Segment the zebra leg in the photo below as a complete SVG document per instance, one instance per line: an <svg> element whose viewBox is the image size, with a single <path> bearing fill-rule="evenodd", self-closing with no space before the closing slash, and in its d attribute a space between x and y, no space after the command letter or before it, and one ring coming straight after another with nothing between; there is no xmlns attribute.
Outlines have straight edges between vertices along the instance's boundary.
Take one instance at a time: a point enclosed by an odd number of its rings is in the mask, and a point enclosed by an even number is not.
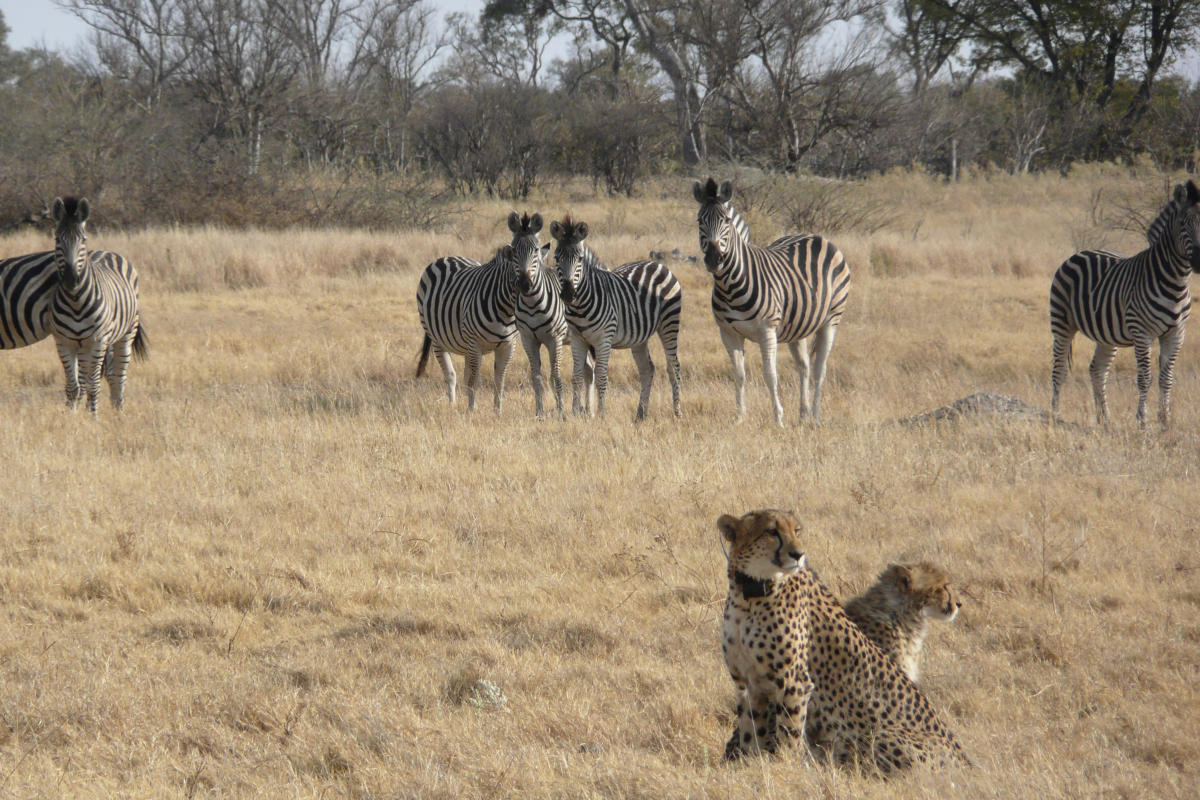
<svg viewBox="0 0 1200 800"><path fill-rule="evenodd" d="M1103 424L1107 417L1106 388L1109 368L1116 352L1116 347L1098 342L1089 369L1093 391L1096 416L1098 424Z"/></svg>
<svg viewBox="0 0 1200 800"><path fill-rule="evenodd" d="M1052 347L1052 391L1051 412L1052 416L1057 417L1059 404L1060 393L1068 375L1070 367L1071 354L1075 332L1073 330L1070 335L1055 334Z"/></svg>
<svg viewBox="0 0 1200 800"><path fill-rule="evenodd" d="M127 367L131 357L133 334L111 346L105 360L105 370L110 392L110 399L114 408L120 411L123 407L123 396L126 379Z"/></svg>
<svg viewBox="0 0 1200 800"><path fill-rule="evenodd" d="M565 342L557 338L552 337L547 345L551 374L551 382L554 392L557 411L560 418L564 416L563 399L563 384L561 376L561 367Z"/></svg>
<svg viewBox="0 0 1200 800"><path fill-rule="evenodd" d="M1139 428L1144 428L1145 422L1145 414L1149 389L1152 380L1151 375L1151 340L1140 338L1134 342L1134 351L1137 369L1138 404L1136 418Z"/></svg>
<svg viewBox="0 0 1200 800"><path fill-rule="evenodd" d="M70 345L64 341L56 340L59 357L64 369L65 379L65 394L67 406L73 410L77 408L79 394L78 371L78 351Z"/></svg>
<svg viewBox="0 0 1200 800"><path fill-rule="evenodd" d="M744 339L735 333L728 332L722 329L721 334L722 341L730 358L735 382L735 393L736 417L737 421L743 421L746 417L745 394L745 383L746 375L744 355Z"/></svg>
<svg viewBox="0 0 1200 800"><path fill-rule="evenodd" d="M590 412L591 398L591 384L593 379L590 374L585 377L585 371L591 372L587 368L587 360L589 356L589 349L587 344L579 335L572 332L571 337L571 345L573 360L573 373L572 382L573 396L572 407L573 413L577 415L586 412ZM588 394L586 405L584 401L584 393L585 389Z"/></svg>
<svg viewBox="0 0 1200 800"><path fill-rule="evenodd" d="M443 372L447 390L449 402L452 407L456 401L456 392L457 378L455 369L450 355L447 351L434 347L434 354Z"/></svg>
<svg viewBox="0 0 1200 800"><path fill-rule="evenodd" d="M810 393L810 355L807 340L797 340L789 343L789 347L800 381L799 422L803 422L808 413L808 400Z"/></svg>
<svg viewBox="0 0 1200 800"><path fill-rule="evenodd" d="M640 421L644 420L646 416L655 369L650 355L648 341L631 348L631 352L638 368L641 390L635 420Z"/></svg>
<svg viewBox="0 0 1200 800"><path fill-rule="evenodd" d="M468 399L468 412L474 412L476 396L480 381L481 365L481 353L475 349L468 352L466 356L465 380Z"/></svg>
<svg viewBox="0 0 1200 800"><path fill-rule="evenodd" d="M494 406L497 413L501 412L507 368L512 356L515 346L514 339L510 337L499 345L495 351L494 372Z"/></svg>
<svg viewBox="0 0 1200 800"><path fill-rule="evenodd" d="M681 372L677 349L677 335L664 336L660 335L660 339L662 343L667 364L668 376L672 390L673 408L675 417L682 417L681 398Z"/></svg>
<svg viewBox="0 0 1200 800"><path fill-rule="evenodd" d="M108 345L97 343L93 347L80 362L80 371L86 393L87 409L93 416L97 415L98 396L102 375L105 353Z"/></svg>
<svg viewBox="0 0 1200 800"><path fill-rule="evenodd" d="M603 341L595 350L594 378L597 395L597 414L603 417L605 410L605 403L609 362L612 350L610 341Z"/></svg>
<svg viewBox="0 0 1200 800"><path fill-rule="evenodd" d="M1162 427L1168 427L1170 423L1170 394L1173 384L1174 363L1179 349L1184 339L1184 328L1180 326L1166 332L1159 340L1160 349L1159 356L1159 386L1160 392L1158 417Z"/></svg>
<svg viewBox="0 0 1200 800"><path fill-rule="evenodd" d="M783 409L778 390L777 359L777 333L774 328L769 328L764 331L760 344L763 364L764 377L766 381L767 391L772 404L776 425L783 427Z"/></svg>
<svg viewBox="0 0 1200 800"><path fill-rule="evenodd" d="M812 418L819 423L821 416L821 404L828 360L834 341L837 329L836 324L826 324L817 331L813 349L813 389Z"/></svg>
<svg viewBox="0 0 1200 800"><path fill-rule="evenodd" d="M536 337L522 330L521 334L522 344L527 356L530 368L530 378L535 397L535 412L538 419L544 416L543 400L544 388L541 369L540 344ZM559 399L561 411L561 394Z"/></svg>

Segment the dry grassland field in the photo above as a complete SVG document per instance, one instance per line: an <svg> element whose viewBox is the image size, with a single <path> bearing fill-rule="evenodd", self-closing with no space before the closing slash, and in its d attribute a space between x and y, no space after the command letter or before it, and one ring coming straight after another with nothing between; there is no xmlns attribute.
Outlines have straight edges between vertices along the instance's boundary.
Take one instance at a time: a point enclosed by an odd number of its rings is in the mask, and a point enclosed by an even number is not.
<svg viewBox="0 0 1200 800"><path fill-rule="evenodd" d="M910 428L885 423L985 390L1049 406L1048 286L1057 264L1084 245L1136 252L1145 239L1117 225L1126 206L1152 211L1181 177L1107 165L1058 176L974 176L954 186L912 173L881 176L854 189L886 201L890 223L877 233L834 235L853 269L850 302L831 357L822 426L796 425L797 380L789 358L779 360L788 427L772 426L756 347L749 348L748 421L734 425L732 376L708 305L711 282L701 265L669 261L685 288L681 345L685 417L673 419L660 345L649 421L635 426L636 370L627 351L614 354L607 418L535 421L525 355L515 352L503 413L492 412L489 360L477 413L448 407L439 370L413 379L421 338L414 298L421 269L438 254L488 255L509 239L506 202L477 201L455 220L433 231L93 230L88 245L123 252L138 266L152 360L131 363L124 414L115 414L104 391L98 420L66 410L52 342L0 354L0 797L527 798L1187 798L1200 788L1200 559L1195 501L1200 405L1198 333L1182 346L1171 430L1136 429L1133 353L1120 351L1111 383L1109 428L1094 426L1086 366L1092 347L1081 338L1061 411L1078 428L986 419ZM965 604L957 622L931 629L920 685L974 760L975 769L909 773L888 781L806 761L800 746L772 758L721 764L735 698L717 638L727 582L716 517L764 506L793 508L802 520L808 563L843 598L864 588L890 561L932 559L952 573ZM656 250L698 252L690 179L676 178L630 200L596 198L585 184L552 187L519 209L588 220L594 249L613 266ZM50 247L46 232L0 238L4 257ZM756 242L785 232L752 214Z"/></svg>

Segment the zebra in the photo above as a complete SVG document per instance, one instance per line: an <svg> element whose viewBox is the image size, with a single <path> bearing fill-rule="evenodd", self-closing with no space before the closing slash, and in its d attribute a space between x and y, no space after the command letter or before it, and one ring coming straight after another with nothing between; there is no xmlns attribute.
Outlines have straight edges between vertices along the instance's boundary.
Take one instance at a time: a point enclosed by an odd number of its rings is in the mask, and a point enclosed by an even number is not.
<svg viewBox="0 0 1200 800"><path fill-rule="evenodd" d="M1127 259L1106 251L1083 251L1068 258L1055 272L1050 291L1050 325L1053 338L1051 413L1057 416L1061 389L1071 365L1073 340L1077 331L1097 343L1089 370L1098 425L1107 419L1106 389L1108 374L1117 347L1133 347L1137 364L1138 405L1135 419L1144 428L1147 397L1151 381L1151 346L1155 338L1159 340L1159 423L1165 427L1170 422L1170 394L1174 379L1174 362L1184 338L1185 324L1190 312L1189 276L1200 268L1200 191L1191 180L1174 188L1172 198L1147 231L1148 248Z"/></svg>
<svg viewBox="0 0 1200 800"><path fill-rule="evenodd" d="M52 208L52 217L56 225L54 259L59 279L51 301L50 326L65 373L66 404L73 409L77 407L81 380L87 396L87 409L95 417L101 376L107 377L112 405L118 410L122 409L127 367L132 353L143 359L148 353L148 341L140 317L138 298L138 276L132 264L119 254L101 251L89 254L86 248L86 222L91 212L87 198L55 198Z"/></svg>
<svg viewBox="0 0 1200 800"><path fill-rule="evenodd" d="M737 419L745 419L745 339L759 342L765 379L777 426L783 424L783 407L778 393L777 344L788 343L801 381L800 422L808 415L810 352L805 340L812 336L813 376L812 418L819 422L826 364L848 296L850 272L840 251L831 242L817 235L791 235L779 238L764 248L751 244L746 220L732 207L733 182L718 184L710 177L705 184L695 181L692 194L700 205L698 214L699 242L706 268L713 277L712 310L734 371Z"/></svg>
<svg viewBox="0 0 1200 800"><path fill-rule="evenodd" d="M59 279L53 250L34 253L0 260L0 350L24 347L40 341L51 335L50 320L50 305Z"/></svg>
<svg viewBox="0 0 1200 800"><path fill-rule="evenodd" d="M650 335L657 333L664 349L672 391L675 417L682 415L680 392L681 375L677 350L683 292L678 281L665 265L652 261L635 261L609 271L584 242L588 234L588 225L582 221L574 222L568 214L562 221L551 221L550 233L557 242L555 257L567 322L570 326L573 361L573 412L591 412L592 382L596 385L599 413L604 414L609 361L613 348L629 348L638 367L641 389L635 418L642 421L646 416L654 370L648 346ZM595 351L593 376L585 376L589 350Z"/></svg>
<svg viewBox="0 0 1200 800"><path fill-rule="evenodd" d="M515 211L510 214L508 225L514 236L512 243L519 291L516 309L516 323L530 366L531 381L535 395L536 416L544 417L544 385L541 372L541 346L545 345L548 352L552 383L558 414L563 415L563 386L561 376L562 356L567 347L568 327L557 281L544 264L550 245L539 246L538 235L544 224L540 214L519 216ZM590 358L587 371L591 375Z"/></svg>
<svg viewBox="0 0 1200 800"><path fill-rule="evenodd" d="M456 402L456 373L450 358L451 353L465 355L468 410L474 411L482 358L485 353L495 353L494 382L494 405L497 412L501 411L506 370L512 355L517 335L515 316L517 278L512 244L498 249L493 259L485 264L468 258L452 256L439 258L427 266L421 278L416 297L424 337L416 374L423 376L431 349L443 369L450 405Z"/></svg>

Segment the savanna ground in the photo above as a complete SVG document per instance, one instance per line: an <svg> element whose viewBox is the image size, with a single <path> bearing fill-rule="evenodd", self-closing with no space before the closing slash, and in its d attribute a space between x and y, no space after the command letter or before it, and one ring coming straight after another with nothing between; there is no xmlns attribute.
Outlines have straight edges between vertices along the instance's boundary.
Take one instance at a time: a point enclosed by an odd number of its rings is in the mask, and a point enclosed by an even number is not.
<svg viewBox="0 0 1200 800"><path fill-rule="evenodd" d="M1139 250L1139 235L1114 227L1126 202L1148 208L1165 196L1166 177L1108 166L1061 177L975 177L953 187L912 174L882 176L858 189L886 201L890 224L873 235L837 234L854 272L850 305L832 355L823 426L796 426L796 373L781 359L787 429L771 427L756 350L748 350L750 420L732 424L732 379L708 306L708 278L699 266L672 261L686 291L681 339L686 417L675 421L661 369L647 423L634 425L635 371L628 353L616 354L608 418L535 421L524 353L514 355L503 414L492 413L488 364L478 413L447 407L441 377L412 378L421 336L413 298L421 268L439 253L485 255L508 238L505 203L483 202L440 231L243 233L211 229L92 234L90 244L126 253L140 269L152 360L131 365L125 413L113 414L105 394L97 422L63 408L61 371L50 342L0 355L0 497L0 797L658 798L663 797L1193 797L1200 782L1200 566L1193 513L1200 387L1196 341L1185 342L1178 367L1173 430L1135 429L1132 354L1118 355L1108 430L1094 428L1085 371L1091 347L1079 339L1063 415L1087 430L985 421L912 429L880 424L986 389L1049 405L1048 282L1058 262L1082 245ZM799 751L725 767L719 759L733 719L733 690L717 646L726 570L714 519L764 505L794 508L804 521L809 563L842 595L861 589L891 560L930 558L952 571L966 603L958 622L931 631L921 685L977 763L977 769L879 780L804 762ZM593 247L613 265L659 249L696 252L691 182L679 178L638 200L598 200L581 187L559 187L528 203L548 216L569 211L591 223ZM3 256L48 247L44 233L3 239ZM782 232L753 217L759 241Z"/></svg>

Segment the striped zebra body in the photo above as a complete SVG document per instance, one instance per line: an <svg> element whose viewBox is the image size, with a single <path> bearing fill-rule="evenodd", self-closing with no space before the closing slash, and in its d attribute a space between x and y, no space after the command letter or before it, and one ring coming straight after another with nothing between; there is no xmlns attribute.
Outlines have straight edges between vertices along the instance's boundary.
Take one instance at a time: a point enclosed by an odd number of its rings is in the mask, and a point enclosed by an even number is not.
<svg viewBox="0 0 1200 800"><path fill-rule="evenodd" d="M559 415L563 413L563 385L561 377L562 355L566 348L568 327L557 283L545 265L545 257L550 245L540 246L538 235L543 226L542 217L538 214L522 216L513 211L508 222L514 237L512 242L518 289L515 320L522 344L529 360L531 383L534 391L536 416L544 416L544 384L541 366L541 349L544 345L548 352L551 374L551 382Z"/></svg>
<svg viewBox="0 0 1200 800"><path fill-rule="evenodd" d="M1159 343L1159 422L1166 427L1170 418L1170 394L1174 379L1174 363L1183 340L1191 305L1189 278L1200 266L1200 192L1192 181L1176 187L1171 201L1150 227L1147 236L1150 247L1128 259L1106 251L1085 251L1072 255L1056 271L1050 290L1050 318L1052 338L1052 413L1057 414L1061 389L1070 368L1073 339L1078 331L1097 343L1089 369L1097 421L1103 423L1107 416L1106 392L1108 373L1118 347L1133 347L1137 364L1138 406L1136 417L1139 425L1144 425L1147 400L1151 379L1151 347L1156 338Z"/></svg>
<svg viewBox="0 0 1200 800"><path fill-rule="evenodd" d="M573 360L573 411L591 413L592 384L594 380L600 414L604 413L609 359L613 349L630 349L638 367L641 387L636 419L645 419L655 369L648 348L650 337L657 333L664 349L672 391L674 415L681 416L680 369L677 352L683 290L667 266L651 261L631 262L610 272L583 242L589 232L585 222L573 222L569 216L561 222L551 222L551 234L558 242L555 252L556 266L562 289L566 320L570 328ZM594 351L594 371L592 381L585 377L589 350Z"/></svg>
<svg viewBox="0 0 1200 800"><path fill-rule="evenodd" d="M144 357L147 351L146 337L140 321L137 273L128 260L116 253L103 251L87 253L85 224L90 212L87 199L56 198L53 208L56 246L54 254L59 280L51 301L50 325L65 374L65 393L68 406L76 408L82 383L86 393L88 410L95 416L101 376L108 380L113 407L122 409L128 363L134 352Z"/></svg>
<svg viewBox="0 0 1200 800"><path fill-rule="evenodd" d="M0 260L0 349L14 349L36 343L51 335L50 318L50 305L59 279L53 250L36 253Z"/></svg>
<svg viewBox="0 0 1200 800"><path fill-rule="evenodd" d="M713 276L712 310L734 371L737 418L745 418L745 339L760 343L765 380L777 424L783 424L783 407L778 393L777 350L780 343L788 344L801 381L800 421L809 413L810 371L812 375L812 418L819 420L827 360L845 307L851 275L840 251L825 238L813 235L784 236L764 248L750 244L747 224L730 203L733 185L728 181L719 186L711 177L705 185L697 181L692 190L700 206L698 218L700 244L706 267ZM805 339L813 339L811 354Z"/></svg>
<svg viewBox="0 0 1200 800"><path fill-rule="evenodd" d="M422 376L431 348L444 373L450 404L456 401L456 375L451 359L451 353L465 356L468 408L473 412L480 378L482 356L495 352L494 402L497 413L502 407L505 374L517 337L515 317L516 293L516 277L512 262L513 248L506 244L486 265L471 259L456 257L439 258L427 266L422 276L416 296L419 315L425 334L417 375Z"/></svg>

